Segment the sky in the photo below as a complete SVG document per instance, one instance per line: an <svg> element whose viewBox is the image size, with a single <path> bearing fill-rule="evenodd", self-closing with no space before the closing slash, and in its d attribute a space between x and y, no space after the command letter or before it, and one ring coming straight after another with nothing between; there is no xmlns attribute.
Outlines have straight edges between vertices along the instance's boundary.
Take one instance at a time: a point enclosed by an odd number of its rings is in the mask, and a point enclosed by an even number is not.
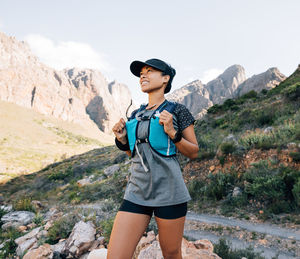
<svg viewBox="0 0 300 259"><path fill-rule="evenodd" d="M173 66L176 70L171 92L194 80L198 79L205 83L215 78L231 65L238 64L244 67L247 78L263 72L272 67L276 67L287 76L294 72L300 62L300 0L292 0L157 0L146 1L136 0L108 0L80 0L1 0L0 11L0 30L8 35L28 42L34 54L38 56L42 62L56 69L76 67L97 69L101 71L108 81L115 80L128 86L136 104L147 103L147 95L140 90L139 79L132 74L129 69L130 63L135 60L145 61L151 58L160 58Z"/></svg>

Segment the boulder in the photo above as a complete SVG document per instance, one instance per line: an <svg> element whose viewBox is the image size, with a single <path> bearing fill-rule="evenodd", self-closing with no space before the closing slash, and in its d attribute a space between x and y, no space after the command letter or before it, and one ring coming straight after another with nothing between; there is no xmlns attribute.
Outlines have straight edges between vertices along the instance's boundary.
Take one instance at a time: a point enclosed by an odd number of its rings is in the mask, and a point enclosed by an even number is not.
<svg viewBox="0 0 300 259"><path fill-rule="evenodd" d="M88 259L106 259L107 255L107 249L103 248L99 249L96 249L90 252L87 258Z"/></svg>
<svg viewBox="0 0 300 259"><path fill-rule="evenodd" d="M77 183L78 187L80 187L91 184L91 180L88 178L83 178L85 179L78 180Z"/></svg>
<svg viewBox="0 0 300 259"><path fill-rule="evenodd" d="M40 227L33 229L33 230L25 235L20 237L16 239L15 238L15 243L19 245L21 245L23 243L27 240L31 239L37 236L41 228L42 227Z"/></svg>
<svg viewBox="0 0 300 259"><path fill-rule="evenodd" d="M2 216L1 221L5 223L12 222L14 222L18 224L18 226L25 225L26 225L32 222L32 221L35 216L36 215L32 212L26 211L12 211L14 212L9 212L9 213Z"/></svg>
<svg viewBox="0 0 300 259"><path fill-rule="evenodd" d="M92 246L92 245L95 239L95 236L96 232L95 227L91 221L86 222L82 221L81 221L77 223L76 224L73 229L71 234L67 240L64 247L62 251L62 253L68 256L79 257L89 250L88 249Z"/></svg>
<svg viewBox="0 0 300 259"><path fill-rule="evenodd" d="M232 192L232 197L237 197L241 195L242 195L242 190L238 187L234 187L233 191Z"/></svg>
<svg viewBox="0 0 300 259"><path fill-rule="evenodd" d="M23 258L24 259L52 259L53 257L53 252L50 245L46 243L41 246L35 249L32 249L25 254Z"/></svg>
<svg viewBox="0 0 300 259"><path fill-rule="evenodd" d="M37 241L37 240L34 236L33 238L23 241L25 242L20 243L16 250L16 254L19 256L23 255L26 250L28 250L33 247L33 246Z"/></svg>
<svg viewBox="0 0 300 259"><path fill-rule="evenodd" d="M108 177L112 175L119 170L120 170L120 166L117 164L107 167L104 171L104 174Z"/></svg>
<svg viewBox="0 0 300 259"><path fill-rule="evenodd" d="M184 238L183 237L181 246L182 254L182 258L185 259L193 259L197 258L206 259L221 259L219 256L213 253L213 246L211 242L207 240L198 240L193 242L189 241L188 241ZM152 236L150 236L149 240L150 244L144 246L139 253L137 257L133 257L139 259L163 259L163 257L161 249L159 243L158 237L157 236L153 242Z"/></svg>

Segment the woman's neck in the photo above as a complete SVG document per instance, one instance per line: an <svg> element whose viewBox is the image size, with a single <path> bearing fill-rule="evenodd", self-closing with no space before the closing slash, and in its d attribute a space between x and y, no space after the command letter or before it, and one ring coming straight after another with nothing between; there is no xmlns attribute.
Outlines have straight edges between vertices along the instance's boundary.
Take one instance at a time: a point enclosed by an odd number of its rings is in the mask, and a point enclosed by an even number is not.
<svg viewBox="0 0 300 259"><path fill-rule="evenodd" d="M148 104L147 108L149 108L153 106L154 106L153 109L157 109L161 103L162 103L166 100L165 99L164 95L160 95L150 94L148 96Z"/></svg>

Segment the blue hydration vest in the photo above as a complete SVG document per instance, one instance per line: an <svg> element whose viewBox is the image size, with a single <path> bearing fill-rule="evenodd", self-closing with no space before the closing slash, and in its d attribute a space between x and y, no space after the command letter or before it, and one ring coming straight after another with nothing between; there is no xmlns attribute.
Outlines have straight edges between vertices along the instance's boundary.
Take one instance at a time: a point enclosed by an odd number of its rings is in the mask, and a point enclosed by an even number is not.
<svg viewBox="0 0 300 259"><path fill-rule="evenodd" d="M164 126L159 124L159 115L164 109L171 113L173 112L176 106L176 103L165 100L150 116L143 116L140 112L144 110L147 105L142 105L139 109L134 111L129 119L126 123L126 127L129 144L132 156L134 156L135 148L135 143L143 143L147 142L154 151L160 155L168 157L176 155L176 147L164 130ZM148 130L147 138L143 139L137 139L138 125L141 120L150 120Z"/></svg>

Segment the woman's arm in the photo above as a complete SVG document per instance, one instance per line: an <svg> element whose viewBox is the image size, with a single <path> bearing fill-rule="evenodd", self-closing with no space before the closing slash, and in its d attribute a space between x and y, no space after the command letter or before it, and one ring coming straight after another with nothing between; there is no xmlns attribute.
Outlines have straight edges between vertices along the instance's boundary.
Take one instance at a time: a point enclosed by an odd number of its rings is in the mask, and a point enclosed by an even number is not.
<svg viewBox="0 0 300 259"><path fill-rule="evenodd" d="M175 143L176 146L180 153L181 153L185 156L191 159L194 159L198 157L198 153L199 149L198 144L195 133L193 124L192 124L186 128L182 131L182 138L179 142ZM172 135L171 133L170 135L171 139L174 139L176 132L175 130Z"/></svg>

